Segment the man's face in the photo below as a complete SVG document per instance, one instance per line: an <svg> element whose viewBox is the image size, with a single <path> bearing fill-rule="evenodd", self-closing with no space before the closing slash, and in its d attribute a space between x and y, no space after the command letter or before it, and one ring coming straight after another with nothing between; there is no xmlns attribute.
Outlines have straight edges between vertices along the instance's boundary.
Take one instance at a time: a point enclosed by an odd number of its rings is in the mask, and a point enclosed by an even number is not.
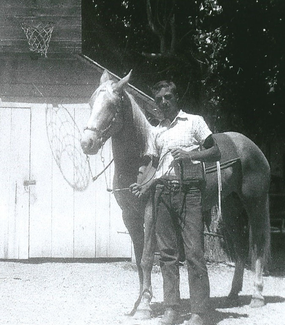
<svg viewBox="0 0 285 325"><path fill-rule="evenodd" d="M169 87L166 88L162 88L155 96L155 100L156 104L160 110L164 115L165 118L169 118L172 121L177 114L178 110L177 99Z"/></svg>

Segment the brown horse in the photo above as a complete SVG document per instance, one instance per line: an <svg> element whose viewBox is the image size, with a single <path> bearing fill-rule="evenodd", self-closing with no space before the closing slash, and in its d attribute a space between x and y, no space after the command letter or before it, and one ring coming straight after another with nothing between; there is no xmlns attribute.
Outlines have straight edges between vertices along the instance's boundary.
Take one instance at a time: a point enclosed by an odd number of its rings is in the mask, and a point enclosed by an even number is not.
<svg viewBox="0 0 285 325"><path fill-rule="evenodd" d="M122 210L123 219L133 242L140 283L140 296L134 312L136 317L145 318L150 318L151 282L151 271L153 262L155 246L155 225L152 219L152 207L151 200L139 200L125 188L135 182L141 158L144 152L149 135L153 128L150 124L133 98L125 89L130 78L130 74L116 83L105 70L101 78L99 87L93 94L90 101L92 111L81 141L83 151L87 154L96 154L108 138L112 137L112 146L115 168L113 186L116 199ZM236 301L242 288L244 268L249 251L252 257L252 266L254 278L251 306L256 307L264 305L264 299L262 295L263 285L263 268L270 251L270 228L268 195L270 179L270 170L268 162L259 148L249 139L241 134L232 132L215 136L222 152L221 170L222 192L222 214L223 234L231 257L235 262L236 266L230 293L228 297L231 301ZM206 166L206 185L204 195L204 208L209 211L218 201L218 174L214 166ZM234 151L234 158L230 155L230 151ZM228 141L228 147L222 144ZM235 149L229 151L229 146Z"/></svg>

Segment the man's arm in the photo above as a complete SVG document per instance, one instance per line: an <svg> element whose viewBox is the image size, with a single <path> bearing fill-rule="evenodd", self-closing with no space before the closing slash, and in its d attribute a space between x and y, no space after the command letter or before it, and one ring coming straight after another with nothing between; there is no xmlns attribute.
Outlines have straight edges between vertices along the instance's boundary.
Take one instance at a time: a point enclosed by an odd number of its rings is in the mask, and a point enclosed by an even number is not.
<svg viewBox="0 0 285 325"><path fill-rule="evenodd" d="M219 148L215 139L212 134L205 139L203 146L206 149L204 150L199 151L200 154L201 152L200 161L206 162L209 161L217 161L221 159L221 154ZM191 158L194 160L195 160L195 158Z"/></svg>
<svg viewBox="0 0 285 325"><path fill-rule="evenodd" d="M197 151L192 151L188 152L183 150L184 149L175 149L171 150L171 152L175 160L187 159L200 161L207 162L212 161L216 161L220 160L221 156L221 154L217 144L216 141L212 135L209 135L204 142L204 146L205 150Z"/></svg>

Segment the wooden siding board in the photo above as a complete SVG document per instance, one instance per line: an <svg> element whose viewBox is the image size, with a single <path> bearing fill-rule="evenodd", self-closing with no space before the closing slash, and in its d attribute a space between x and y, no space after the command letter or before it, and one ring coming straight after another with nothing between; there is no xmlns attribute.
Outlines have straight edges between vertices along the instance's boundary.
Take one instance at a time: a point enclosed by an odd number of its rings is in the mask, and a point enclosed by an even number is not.
<svg viewBox="0 0 285 325"><path fill-rule="evenodd" d="M7 258L15 258L16 253L15 252L13 243L10 238L13 227L14 215L15 197L15 180L12 173L13 169L13 159L14 161L13 152L13 148L11 147L12 121L12 109L7 109L11 111L9 116L6 116L10 119L6 121L10 126L10 132L6 133L9 140L8 145L5 150L7 155L6 158L6 164L8 160L9 162L9 166L7 171L9 176L6 191L8 192L8 196L7 200L8 204L8 212L5 216L6 222L4 229L5 229L4 234L5 241L4 256ZM11 159L11 165L10 163Z"/></svg>
<svg viewBox="0 0 285 325"><path fill-rule="evenodd" d="M95 219L94 215L95 207L94 207L96 203L94 199L94 192L92 189L88 189L84 194L81 192L75 193L75 212L74 235L74 258L96 258L96 243L95 245L96 237L96 232ZM91 210L86 211L88 206ZM86 202L85 208L84 206L84 202Z"/></svg>
<svg viewBox="0 0 285 325"><path fill-rule="evenodd" d="M52 232L52 257L59 258L67 257L72 258L73 256L73 244L74 200L73 190L70 186L65 180L61 170L59 168L54 159L52 162ZM61 162L61 167L64 171L69 168L70 161L63 158ZM71 111L71 115L75 114Z"/></svg>
<svg viewBox="0 0 285 325"><path fill-rule="evenodd" d="M110 220L110 198L111 194L106 191L107 186L105 176L101 175L93 184L95 192L95 197L94 197L96 204L95 210L96 226L96 257L101 258L108 257L109 255L110 228L109 226ZM96 158L95 166L91 166L94 168L92 172L95 176L103 170L104 166L99 155ZM110 148L110 139L105 144L103 150L101 154L106 159L105 164L109 164L107 163L111 160L108 160ZM109 178L106 178L109 185L113 181Z"/></svg>
<svg viewBox="0 0 285 325"><path fill-rule="evenodd" d="M47 55L49 56L49 54L54 53L81 53L81 46L82 45L75 41L58 40L60 41L55 42L51 42ZM13 40L2 40L4 41L0 41L0 51L3 52L12 53L10 52L17 53L25 53L29 52L29 48L28 44L26 40L17 40L16 42Z"/></svg>
<svg viewBox="0 0 285 325"><path fill-rule="evenodd" d="M9 235L8 227L8 223L10 212L11 207L10 196L10 166L7 162L7 160L10 156L10 143L11 123L11 109L1 107L0 114L0 128L1 132L0 141L0 173L1 177L0 188L0 211L1 215L0 222L0 258L8 258L8 233ZM6 134L6 136L2 136L2 134ZM5 148L5 150L2 149Z"/></svg>
<svg viewBox="0 0 285 325"><path fill-rule="evenodd" d="M54 42L59 42L57 41L63 40L66 42L72 42L77 41L81 39L81 31L78 27L80 26L75 24L74 23L73 25L71 21L70 24L64 26L57 30L56 27L53 31L51 36L51 40ZM27 42L26 36L22 28L19 25L19 28L15 28L11 23L11 26L7 25L5 27L5 40L2 40L3 43L8 40L24 40ZM4 27L0 25L0 29Z"/></svg>
<svg viewBox="0 0 285 325"><path fill-rule="evenodd" d="M42 16L52 16L59 17L67 15L68 16L81 15L81 6L77 0L75 4L70 3L70 0L69 0L67 5L63 6L64 5L59 5L53 4L49 6L42 5L40 6L35 6L27 4L19 3L14 5L12 1L10 5L7 3L2 1L0 5L1 15L5 14L5 16L10 17L17 19L25 18L25 16L34 16L35 19Z"/></svg>
<svg viewBox="0 0 285 325"><path fill-rule="evenodd" d="M85 192L74 192L74 210L74 252L73 256L76 258L96 258L96 253L95 249L96 247L96 229L95 208L96 204L94 190L94 188L91 183Z"/></svg>
<svg viewBox="0 0 285 325"><path fill-rule="evenodd" d="M78 163L77 167L80 168L82 173L89 176L89 186L83 191L74 191L74 249L73 256L76 258L93 258L96 256L95 247L95 231L96 227L95 218L95 211L96 203L94 198L95 196L95 190L92 181L86 157L83 154L78 156ZM75 138L77 139L78 132L84 128L86 121L86 116L89 116L90 109L88 104L84 105L63 105L64 108L71 106L74 107L74 115L73 117L76 122L77 127L76 128ZM97 157L90 157L90 164L94 164ZM76 148L81 151L81 148L77 143Z"/></svg>
<svg viewBox="0 0 285 325"><path fill-rule="evenodd" d="M70 41L63 40L61 41L55 42L51 42L50 47L48 48L52 49L46 53L48 57L51 53L72 53L76 54L81 52L81 45L77 44L79 43L75 41ZM0 41L0 49L2 52L6 52L21 53L26 53L30 52L29 49L28 43L24 40L20 42L15 43L13 40L5 40L4 42Z"/></svg>
<svg viewBox="0 0 285 325"><path fill-rule="evenodd" d="M43 95L48 94L47 98L48 97L57 98L69 98L69 100L74 99L82 98L82 95L86 90L84 86L79 87L75 87L71 85L58 85L58 88L51 85L36 85L38 89L42 92ZM18 96L39 98L42 99L41 95L33 85L29 84L2 84L2 91L3 96Z"/></svg>
<svg viewBox="0 0 285 325"><path fill-rule="evenodd" d="M30 164L30 109L12 109L12 123L11 127L12 129L11 146L14 152L14 161L10 161L9 163L14 165L13 175L17 176L17 179L15 183L16 196L17 196L15 204L15 217L14 221L15 233L13 241L15 258L24 259L28 258L29 250L29 188L25 188L23 184L25 180L29 180Z"/></svg>
<svg viewBox="0 0 285 325"><path fill-rule="evenodd" d="M23 6L23 4L28 7L36 7L40 8L44 7L55 6L67 7L70 6L76 6L80 4L81 0L70 0L66 1L60 0L14 0L8 0L4 1L2 0L1 4L0 5L1 8L8 7L19 6Z"/></svg>
<svg viewBox="0 0 285 325"><path fill-rule="evenodd" d="M3 239L1 251L3 255L2 258L28 258L28 241L29 235L28 231L29 221L29 211L28 207L29 197L29 190L25 189L23 185L24 180L29 178L29 167L30 123L30 111L25 109L2 108L1 109L1 133L6 135L1 141L5 146L1 153L1 164L4 165L4 171L1 166L3 174L1 172L1 184L0 188L2 201L1 206L1 223Z"/></svg>
<svg viewBox="0 0 285 325"><path fill-rule="evenodd" d="M32 106L32 115L31 132L32 136L31 141L31 179L36 181L36 185L30 187L30 253L29 257L35 258L38 257L52 257L52 214L51 205L52 199L51 195L52 191L52 157L46 131L46 121L45 114L46 104L38 105Z"/></svg>
<svg viewBox="0 0 285 325"><path fill-rule="evenodd" d="M60 20L60 17L64 16L68 16L77 17L81 14L81 6L65 6L39 7L18 6L2 7L0 5L1 14L15 19L19 21L32 20L36 21L42 18L46 20L46 17L54 17L54 21Z"/></svg>
<svg viewBox="0 0 285 325"><path fill-rule="evenodd" d="M5 7L9 8L10 7L19 6L23 6L23 4L28 7L36 7L40 8L49 7L62 7L77 6L80 4L81 0L69 0L65 1L61 0L5 0L7 1L2 1L0 7L4 8Z"/></svg>

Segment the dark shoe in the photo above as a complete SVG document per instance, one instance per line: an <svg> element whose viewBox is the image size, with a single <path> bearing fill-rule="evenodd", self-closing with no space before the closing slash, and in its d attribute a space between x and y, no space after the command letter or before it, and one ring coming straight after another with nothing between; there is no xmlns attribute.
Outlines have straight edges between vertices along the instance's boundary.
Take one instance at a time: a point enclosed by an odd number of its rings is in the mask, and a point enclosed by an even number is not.
<svg viewBox="0 0 285 325"><path fill-rule="evenodd" d="M197 314L192 314L192 315L189 321L185 322L184 321L184 325L204 325L203 319Z"/></svg>
<svg viewBox="0 0 285 325"><path fill-rule="evenodd" d="M158 325L174 325L177 320L178 316L178 312L172 308L167 308L162 318L158 323Z"/></svg>

